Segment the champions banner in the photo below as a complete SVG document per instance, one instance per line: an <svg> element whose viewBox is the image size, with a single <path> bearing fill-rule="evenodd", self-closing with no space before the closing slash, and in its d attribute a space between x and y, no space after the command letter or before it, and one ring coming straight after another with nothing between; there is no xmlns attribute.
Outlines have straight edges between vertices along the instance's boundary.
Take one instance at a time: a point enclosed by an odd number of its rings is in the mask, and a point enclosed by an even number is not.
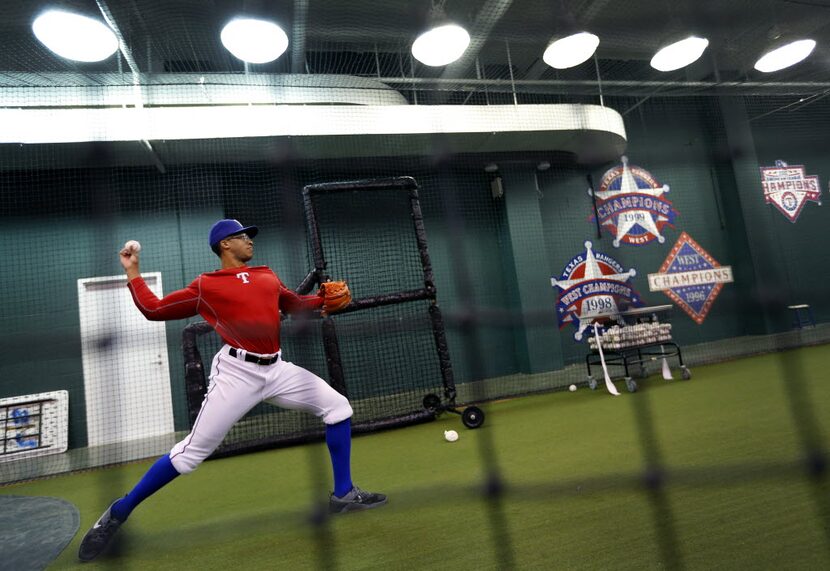
<svg viewBox="0 0 830 571"><path fill-rule="evenodd" d="M596 214L589 218L593 221L598 216L600 225L608 230L614 237L613 246L618 247L623 243L639 246L645 245L655 240L661 243L666 242L661 230L666 226L673 226L677 213L672 204L664 195L670 190L668 185L658 183L651 173L637 166L629 166L627 157L622 156L622 165L609 170L603 175L598 192L592 192L589 188L589 194L593 193L596 199Z"/></svg>
<svg viewBox="0 0 830 571"><path fill-rule="evenodd" d="M663 263L658 273L648 274L649 291L662 291L689 315L698 325L702 324L725 283L734 282L731 266L722 266L694 240L687 234L683 232Z"/></svg>
<svg viewBox="0 0 830 571"><path fill-rule="evenodd" d="M760 167L765 203L772 204L792 223L796 222L807 202L812 201L821 206L820 197L821 191L817 175L806 175L805 167L801 165L792 166L781 160L777 160L774 167Z"/></svg>
<svg viewBox="0 0 830 571"><path fill-rule="evenodd" d="M584 332L596 316L613 314L625 309L642 305L639 294L632 288L631 279L637 274L634 269L625 270L616 260L600 252L593 252L591 241L585 241L586 251L576 256L570 260L559 277L551 277L551 285L559 290L557 305L557 313L560 329L572 322L577 329L573 338L578 341L582 340Z"/></svg>

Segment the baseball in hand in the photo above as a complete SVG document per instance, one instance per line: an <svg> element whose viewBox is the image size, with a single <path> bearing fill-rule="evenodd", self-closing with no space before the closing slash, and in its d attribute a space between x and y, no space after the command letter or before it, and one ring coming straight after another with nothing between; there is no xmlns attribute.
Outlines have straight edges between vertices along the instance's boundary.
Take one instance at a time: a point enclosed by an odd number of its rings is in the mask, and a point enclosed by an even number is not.
<svg viewBox="0 0 830 571"><path fill-rule="evenodd" d="M454 430L448 430L444 431L444 436L445 440L449 442L453 442L457 441L459 437L458 433Z"/></svg>
<svg viewBox="0 0 830 571"><path fill-rule="evenodd" d="M141 247L140 243L136 240L128 240L124 246L124 250L129 251L135 254L139 253L141 251Z"/></svg>

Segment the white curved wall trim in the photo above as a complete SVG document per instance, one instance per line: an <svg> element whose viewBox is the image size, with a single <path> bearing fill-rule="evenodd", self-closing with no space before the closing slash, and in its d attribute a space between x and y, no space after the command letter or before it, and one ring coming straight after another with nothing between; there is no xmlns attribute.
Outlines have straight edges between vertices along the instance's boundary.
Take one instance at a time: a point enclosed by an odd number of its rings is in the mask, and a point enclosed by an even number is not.
<svg viewBox="0 0 830 571"><path fill-rule="evenodd" d="M571 132L590 131L607 134L624 140L626 136L622 118L615 110L593 105L552 104L544 105L442 106L382 105L378 106L324 105L271 105L199 106L89 109L0 109L0 143L61 143L107 141L207 139L249 137L292 137L356 135L404 135L519 132Z"/></svg>

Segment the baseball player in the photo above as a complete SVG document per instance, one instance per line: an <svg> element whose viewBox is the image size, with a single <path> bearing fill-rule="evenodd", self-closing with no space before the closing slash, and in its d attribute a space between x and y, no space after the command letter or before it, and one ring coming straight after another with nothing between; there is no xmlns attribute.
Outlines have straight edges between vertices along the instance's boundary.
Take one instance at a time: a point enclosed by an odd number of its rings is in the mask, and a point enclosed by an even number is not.
<svg viewBox="0 0 830 571"><path fill-rule="evenodd" d="M221 270L201 274L187 287L158 299L140 276L137 250L126 247L120 251L120 260L128 279L128 286L137 307L149 320L171 320L200 315L211 324L225 343L213 359L208 390L191 432L155 463L129 493L111 504L83 538L78 557L84 561L92 560L102 552L138 504L180 475L190 473L217 448L234 423L261 401L287 408L307 411L321 418L326 426L326 438L334 472L334 489L329 499L329 512L337 513L374 508L386 503L386 495L367 492L353 485L350 473L351 407L347 399L314 374L285 360L280 349L280 311L289 313L322 308L324 312L336 311L325 295L301 296L286 288L274 272L266 266L247 266L254 252L253 239L259 231L255 226L244 227L237 220L225 219L215 223L209 232L209 245L221 260Z"/></svg>

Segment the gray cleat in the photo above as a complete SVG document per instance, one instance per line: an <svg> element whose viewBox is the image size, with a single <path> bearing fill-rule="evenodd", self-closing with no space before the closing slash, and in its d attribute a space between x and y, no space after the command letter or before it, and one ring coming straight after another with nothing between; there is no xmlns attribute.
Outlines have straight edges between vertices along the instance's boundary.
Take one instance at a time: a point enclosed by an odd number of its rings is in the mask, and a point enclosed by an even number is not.
<svg viewBox="0 0 830 571"><path fill-rule="evenodd" d="M107 509L85 535L82 541L79 549L78 556L81 561L90 561L97 557L108 545L123 522L117 519L111 515L112 506L119 500L115 500Z"/></svg>
<svg viewBox="0 0 830 571"><path fill-rule="evenodd" d="M339 498L332 494L329 503L329 512L333 514L370 509L384 505L387 501L387 497L383 494L367 492L362 490L355 485L350 492Z"/></svg>

